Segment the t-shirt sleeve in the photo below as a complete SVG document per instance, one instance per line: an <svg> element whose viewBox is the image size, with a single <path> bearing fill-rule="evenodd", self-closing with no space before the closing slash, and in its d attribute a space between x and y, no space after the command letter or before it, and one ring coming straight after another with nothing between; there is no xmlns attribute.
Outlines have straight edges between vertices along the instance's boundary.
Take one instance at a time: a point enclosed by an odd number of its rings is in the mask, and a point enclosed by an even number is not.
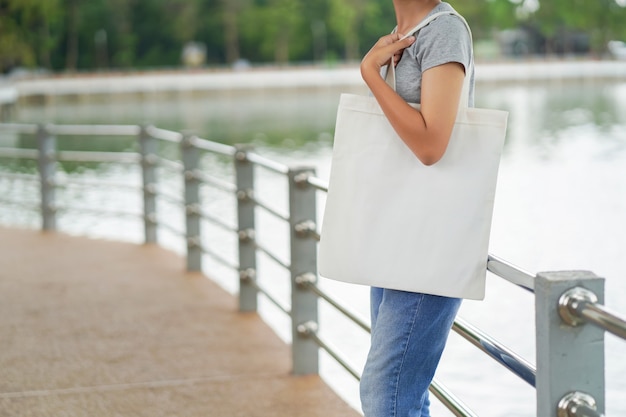
<svg viewBox="0 0 626 417"><path fill-rule="evenodd" d="M448 15L439 17L418 32L415 44L416 48L416 58L421 67L422 72L439 65L454 62L462 63L467 73L471 60L471 42L470 35L465 25L457 16L451 15Z"/></svg>

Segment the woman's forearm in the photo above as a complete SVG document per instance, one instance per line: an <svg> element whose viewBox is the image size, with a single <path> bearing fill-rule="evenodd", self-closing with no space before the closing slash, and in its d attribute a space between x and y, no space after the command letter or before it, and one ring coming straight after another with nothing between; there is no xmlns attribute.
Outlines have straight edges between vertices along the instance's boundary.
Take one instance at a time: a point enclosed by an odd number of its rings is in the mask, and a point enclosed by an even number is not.
<svg viewBox="0 0 626 417"><path fill-rule="evenodd" d="M392 126L398 135L422 163L429 165L436 163L445 153L456 117L464 76L464 69L460 64L450 63L435 67L424 72L422 82L422 93L420 110L415 109L408 104L385 82L376 66L364 60L361 67L362 76Z"/></svg>
<svg viewBox="0 0 626 417"><path fill-rule="evenodd" d="M377 101L383 112L398 135L405 143L422 163L429 165L433 163L438 159L436 153L436 146L432 145L436 143L436 139L430 138L426 123L421 112L408 104L387 84L377 71L375 72L362 67L362 75L364 80Z"/></svg>

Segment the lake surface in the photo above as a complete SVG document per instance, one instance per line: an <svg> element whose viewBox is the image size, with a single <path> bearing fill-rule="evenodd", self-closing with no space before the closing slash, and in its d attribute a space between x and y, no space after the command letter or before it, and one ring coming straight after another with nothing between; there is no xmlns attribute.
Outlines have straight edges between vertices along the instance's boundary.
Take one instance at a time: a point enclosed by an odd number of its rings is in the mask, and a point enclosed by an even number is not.
<svg viewBox="0 0 626 417"><path fill-rule="evenodd" d="M626 282L626 81L589 81L477 84L476 106L509 110L509 128L499 176L490 247L490 252L531 272L554 270L590 270L606 279L606 305L625 316ZM204 138L226 143L253 143L259 153L287 164L316 166L319 177L328 178L336 106L341 91L327 88L284 91L178 93L113 96L57 97L20 104L13 120L21 122L125 124L150 123L169 130L191 130ZM437 376L482 417L529 417L534 415L535 391L453 334ZM533 296L496 277L489 277L485 302L465 301L459 315L482 328L534 364L534 325ZM626 344L609 335L606 339L607 416L626 415ZM141 226L121 218L104 226L97 216L75 215L60 218L61 227L69 232L141 241ZM368 337L357 330L347 333L345 324L322 306L321 333L342 351L349 352L351 363L360 371L367 351ZM129 194L110 199L91 189L68 189L63 195L65 205L84 203L111 208L141 208L138 196ZM113 166L95 166L88 169L69 167L65 177L102 178L139 183L136 168ZM322 366L323 377L353 405L358 408L357 383L324 356ZM367 318L367 289L325 281L320 284ZM289 259L284 236L286 227L259 213L259 238L277 246L282 259ZM133 149L132 140L82 140L74 138L59 138L60 147L105 150ZM286 207L284 179L259 171L259 184L267 201ZM259 266L273 272L262 278L277 291L278 297L288 301L287 274L260 255ZM37 226L37 217L0 202L0 223ZM233 199L214 193L206 209L223 214L234 224ZM287 321L263 301L261 311L285 341L289 339ZM0 191L36 202L37 188L0 181ZM236 275L209 260L206 268L230 291L236 291ZM231 167L221 158L208 158L204 165L222 178L232 179ZM218 250L234 258L234 238L215 232ZM28 138L0 137L0 146L32 146ZM181 243L165 232L164 241L175 250L182 251ZM180 183L164 172L162 176L172 189L180 189ZM31 170L27 165L5 165L2 170ZM181 225L183 219L173 214L165 219L172 225ZM450 415L435 403L433 414Z"/></svg>

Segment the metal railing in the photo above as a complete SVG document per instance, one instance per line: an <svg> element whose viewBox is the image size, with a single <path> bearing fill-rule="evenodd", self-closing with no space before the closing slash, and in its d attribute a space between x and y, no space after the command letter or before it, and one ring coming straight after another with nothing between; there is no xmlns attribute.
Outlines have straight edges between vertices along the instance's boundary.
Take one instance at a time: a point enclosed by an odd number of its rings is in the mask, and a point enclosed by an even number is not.
<svg viewBox="0 0 626 417"><path fill-rule="evenodd" d="M38 175L0 172L0 180L17 181L40 181L40 211L43 230L57 230L56 214L61 209L102 212L101 208L60 207L56 203L56 190L66 185L57 179L57 162L65 161L137 164L141 167L141 186L99 181L82 181L82 185L103 185L139 191L143 199L143 213L105 211L106 214L134 216L143 221L145 243L158 243L158 229L163 229L183 238L186 244L186 266L189 271L201 271L205 255L239 274L239 310L256 312L259 294L291 318L293 374L319 373L319 348L323 349L357 380L361 377L345 357L320 336L318 320L318 302L323 301L365 331L370 332L368 323L319 287L316 267L317 245L320 237L317 225L316 194L327 191L327 182L315 176L314 167L290 167L258 155L246 146L230 146L209 141L190 134L183 134L149 126L89 126L13 124L0 124L0 132L34 136L37 140L37 149L0 148L0 159L32 159L38 161ZM486 265L490 272L534 294L535 302L537 366L534 366L495 339L461 318L454 321L453 330L480 350L537 390L537 415L561 417L602 416L604 412L604 333L609 332L626 340L626 320L602 305L604 294L604 280L587 271L529 273L490 254ZM57 151L56 135L103 136L123 136L137 138L139 152L113 152ZM289 225L289 261L285 260L257 241L255 219L258 209ZM261 253L290 274L291 280L291 303L287 306L263 286L258 278L257 255ZM284 212L262 201L255 186L255 167L288 179L289 208ZM201 190L204 186L231 196L236 200L237 225L204 210ZM201 225L203 221L237 237L237 261L228 259L205 245ZM235 169L235 181L231 183L201 169L202 154L214 154L231 160ZM438 380L431 384L431 392L456 416L477 416L474 412ZM158 186L157 167L165 168L180 176L185 188L179 197ZM159 219L157 204L161 199L184 213L184 231ZM159 154L159 142L179 145L180 160L169 160ZM21 202L8 198L0 203L17 205Z"/></svg>

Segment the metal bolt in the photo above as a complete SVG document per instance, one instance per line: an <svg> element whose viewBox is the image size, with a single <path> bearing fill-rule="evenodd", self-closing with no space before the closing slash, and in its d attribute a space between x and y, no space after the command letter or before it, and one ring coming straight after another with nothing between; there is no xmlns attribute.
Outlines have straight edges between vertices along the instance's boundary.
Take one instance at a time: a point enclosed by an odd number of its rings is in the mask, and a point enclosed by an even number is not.
<svg viewBox="0 0 626 417"><path fill-rule="evenodd" d="M43 155L45 160L50 162L55 160L55 154L56 154L55 150L48 150Z"/></svg>
<svg viewBox="0 0 626 417"><path fill-rule="evenodd" d="M195 237L189 237L187 240L187 244L188 248L202 247L201 246L201 242L199 237L197 236L193 236Z"/></svg>
<svg viewBox="0 0 626 417"><path fill-rule="evenodd" d="M157 155L153 154L147 154L146 156L145 154L143 161L144 165L149 166L155 166L159 162L159 158Z"/></svg>
<svg viewBox="0 0 626 417"><path fill-rule="evenodd" d="M184 175L185 181L193 181L198 179L199 177L195 170L188 170L184 172Z"/></svg>
<svg viewBox="0 0 626 417"><path fill-rule="evenodd" d="M254 229L249 228L249 229L240 230L238 233L239 240L242 242L248 242L253 241L255 237L255 233Z"/></svg>
<svg viewBox="0 0 626 417"><path fill-rule="evenodd" d="M149 183L145 185L144 189L147 194L154 195L157 193L156 184L154 183Z"/></svg>
<svg viewBox="0 0 626 417"><path fill-rule="evenodd" d="M236 196L238 200L244 202L242 201L252 200L254 196L254 193L252 189L247 189L245 190L238 190L236 194Z"/></svg>
<svg viewBox="0 0 626 417"><path fill-rule="evenodd" d="M256 272L254 268L250 268L240 271L240 281L244 282L253 280L256 276Z"/></svg>
<svg viewBox="0 0 626 417"><path fill-rule="evenodd" d="M195 146L197 143L197 137L195 136L184 136L182 140L181 141L181 145L186 148L189 148Z"/></svg>
<svg viewBox="0 0 626 417"><path fill-rule="evenodd" d="M158 220L156 214L157 213L151 212L145 216L145 220L150 223L153 224L157 224Z"/></svg>
<svg viewBox="0 0 626 417"><path fill-rule="evenodd" d="M235 154L235 159L239 162L243 162L247 161L247 153L243 151L237 151Z"/></svg>
<svg viewBox="0 0 626 417"><path fill-rule="evenodd" d="M317 282L317 278L315 274L311 273L306 273L299 275L295 278L295 282L299 287L303 288L310 284L314 284Z"/></svg>
<svg viewBox="0 0 626 417"><path fill-rule="evenodd" d="M557 417L573 417L577 415L577 407L585 407L593 410L597 410L596 400L591 395L581 392L570 392L563 397L558 404L557 409Z"/></svg>
<svg viewBox="0 0 626 417"><path fill-rule="evenodd" d="M294 227L295 232L298 237L306 237L312 232L316 230L316 224L314 221L310 220L306 220L296 224Z"/></svg>
<svg viewBox="0 0 626 417"><path fill-rule="evenodd" d="M201 209L200 208L200 204L194 203L195 204L190 204L186 206L185 207L185 213L189 214L187 215L194 214L200 214Z"/></svg>
<svg viewBox="0 0 626 417"><path fill-rule="evenodd" d="M294 176L294 182L300 187L306 187L308 184L308 179L311 174L310 172L303 172Z"/></svg>
<svg viewBox="0 0 626 417"><path fill-rule="evenodd" d="M562 320L567 324L574 327L585 323L585 321L578 314L578 309L581 308L581 304L591 304L599 302L597 296L591 291L581 287L577 287L564 292L559 299L559 314Z"/></svg>
<svg viewBox="0 0 626 417"><path fill-rule="evenodd" d="M305 337L315 333L318 331L318 327L319 327L317 323L313 321L307 321L307 322L300 324L296 327L297 333L301 336Z"/></svg>
<svg viewBox="0 0 626 417"><path fill-rule="evenodd" d="M184 207L187 215L198 215L201 213L201 209L199 204L195 203L194 204L190 204Z"/></svg>

